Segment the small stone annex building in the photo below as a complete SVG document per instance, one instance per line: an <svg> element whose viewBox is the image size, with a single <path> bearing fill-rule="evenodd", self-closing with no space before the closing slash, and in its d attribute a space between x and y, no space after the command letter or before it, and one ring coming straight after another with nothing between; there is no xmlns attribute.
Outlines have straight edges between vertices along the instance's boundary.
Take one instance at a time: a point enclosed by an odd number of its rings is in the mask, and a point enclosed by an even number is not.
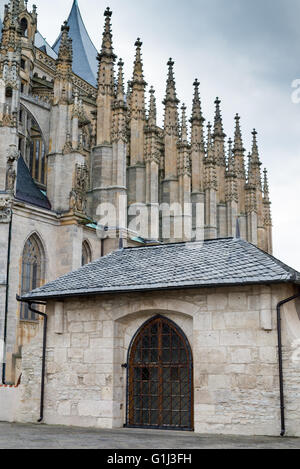
<svg viewBox="0 0 300 469"><path fill-rule="evenodd" d="M252 147L246 163L240 116L236 113L234 136L227 141L224 131L220 98L215 99L214 123L205 125L199 81L195 80L191 115L189 120L185 104L179 109L174 62L171 58L160 76L166 76L163 126L158 124L155 90L151 87L147 98L140 38L135 43L133 53L133 72L126 91L122 59L117 60L113 46L112 11L105 9L102 45L96 48L89 37L76 0L52 47L39 31L36 5L29 12L27 0L0 0L0 359L1 363L0 420L53 423L111 428L124 426L191 430L202 432L276 435L287 430L288 434L300 436L300 387L298 349L300 334L299 304L294 296L298 295L300 274L272 257L272 216L267 170L263 174L256 129L252 133ZM283 306L282 300L294 298Z"/></svg>
<svg viewBox="0 0 300 469"><path fill-rule="evenodd" d="M300 274L242 239L220 239L196 243L185 243L120 249L26 295L22 299L30 303L45 302L48 319L44 421L48 423L101 427L121 427L125 425L136 427L178 429L217 433L275 435L280 433L280 405L277 349L276 306L282 300L292 296L299 290ZM300 337L300 304L292 302L283 310L284 378L287 429L290 435L300 435L300 385L299 362L293 359L293 342ZM41 335L23 350L22 384L17 419L26 422L36 420L39 414L41 370Z"/></svg>

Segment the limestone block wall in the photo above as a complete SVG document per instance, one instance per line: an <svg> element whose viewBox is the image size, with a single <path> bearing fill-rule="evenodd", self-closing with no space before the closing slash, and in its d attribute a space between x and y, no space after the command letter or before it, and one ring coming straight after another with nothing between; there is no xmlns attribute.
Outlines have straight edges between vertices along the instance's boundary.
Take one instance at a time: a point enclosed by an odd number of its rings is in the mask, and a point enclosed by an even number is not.
<svg viewBox="0 0 300 469"><path fill-rule="evenodd" d="M36 322L19 322L20 306L16 299L16 295L21 293L21 278L23 249L26 241L33 233L37 234L43 247L45 256L45 271L44 282L48 282L75 269L81 268L82 243L85 239L89 243L93 261L101 256L101 241L93 230L77 224L75 220L63 221L53 213L38 208L28 207L21 203L16 203L13 210L13 215L11 255L7 340L7 383L15 383L18 379L15 373L13 355L18 351L18 347L29 343L36 334L38 326ZM5 254L0 265L0 305L3 305L2 311L4 311L7 254ZM3 252L7 250L8 226L2 223L0 233L0 248ZM3 318L0 318L0 339L3 339Z"/></svg>
<svg viewBox="0 0 300 469"><path fill-rule="evenodd" d="M0 422L15 422L16 418L17 409L20 401L20 391L18 387L5 387L0 385Z"/></svg>
<svg viewBox="0 0 300 469"><path fill-rule="evenodd" d="M127 362L128 347L133 336L144 322L157 314L162 314L176 322L189 339L194 359L194 397L195 431L199 433L213 433L250 435L280 435L279 385L277 357L276 304L293 293L292 286L277 286L271 287L258 286L237 288L203 289L182 291L103 296L91 298L69 299L62 304L52 302L48 304L49 323L45 404L45 423L107 428L122 427L125 422L126 402L126 370L121 365ZM294 341L300 338L300 320L295 305L291 304L283 312L284 368L285 383L287 431L290 436L300 436L300 363L294 360L295 345ZM23 350L23 375L21 387L23 398L17 418L22 421L33 421L38 417L39 405L38 384L40 380L40 364L37 351L41 351L41 336Z"/></svg>

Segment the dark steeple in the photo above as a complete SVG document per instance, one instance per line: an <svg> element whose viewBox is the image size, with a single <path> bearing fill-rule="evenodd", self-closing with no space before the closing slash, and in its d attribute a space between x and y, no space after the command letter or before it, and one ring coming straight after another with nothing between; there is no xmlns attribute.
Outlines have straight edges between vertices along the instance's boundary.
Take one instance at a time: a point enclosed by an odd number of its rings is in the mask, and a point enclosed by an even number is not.
<svg viewBox="0 0 300 469"><path fill-rule="evenodd" d="M97 51L89 36L81 16L77 0L74 0L73 5L66 24L70 27L69 36L72 40L73 46L73 72L82 78L92 85L96 87L97 79L98 64L97 59ZM61 33L53 46L53 50L58 54L61 40Z"/></svg>

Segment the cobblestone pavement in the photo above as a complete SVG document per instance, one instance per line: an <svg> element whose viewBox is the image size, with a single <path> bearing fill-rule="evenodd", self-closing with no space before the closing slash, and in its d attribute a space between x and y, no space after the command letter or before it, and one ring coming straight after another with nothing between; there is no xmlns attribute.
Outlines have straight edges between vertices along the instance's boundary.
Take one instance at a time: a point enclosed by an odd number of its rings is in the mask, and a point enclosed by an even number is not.
<svg viewBox="0 0 300 469"><path fill-rule="evenodd" d="M300 438L283 438L223 436L200 435L192 433L148 430L117 429L111 430L87 429L71 427L0 423L0 449L100 449L214 449L300 449Z"/></svg>

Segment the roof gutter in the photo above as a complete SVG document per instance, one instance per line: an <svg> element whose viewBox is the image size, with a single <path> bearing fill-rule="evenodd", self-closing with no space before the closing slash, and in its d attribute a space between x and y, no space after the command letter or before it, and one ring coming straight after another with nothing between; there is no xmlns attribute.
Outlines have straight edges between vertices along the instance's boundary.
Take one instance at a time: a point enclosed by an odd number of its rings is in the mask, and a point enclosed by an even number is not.
<svg viewBox="0 0 300 469"><path fill-rule="evenodd" d="M44 405L45 383L45 379L46 357L47 334L48 317L46 313L43 313L37 310L32 307L33 301L28 301L21 299L17 294L17 301L24 302L28 303L29 309L33 313L43 317L44 321L43 322L43 343L42 364L41 383L40 406L40 417L37 422L40 423L43 421L44 415ZM46 303L38 302L34 302L35 305L41 305L45 306Z"/></svg>
<svg viewBox="0 0 300 469"><path fill-rule="evenodd" d="M99 291L85 291L83 292L75 291L67 293L46 295L27 297L22 297L21 301L27 302L31 301L32 303L39 301L60 300L64 298L79 297L83 297L103 295L119 294L156 292L159 291L190 290L205 288L239 287L243 286L260 285L290 284L296 285L300 285L300 280L291 278L292 279L281 280L265 280L249 282L227 283L220 284L220 283L212 284L171 286L162 286L150 288L140 288L132 289L128 288L124 289L107 290Z"/></svg>
<svg viewBox="0 0 300 469"><path fill-rule="evenodd" d="M283 366L282 340L281 316L281 307L286 304L300 297L300 293L279 302L277 306L277 322L278 344L278 356L279 374L280 396L280 404L281 426L281 432L279 436L284 437L286 433L285 418L285 402L284 389Z"/></svg>

